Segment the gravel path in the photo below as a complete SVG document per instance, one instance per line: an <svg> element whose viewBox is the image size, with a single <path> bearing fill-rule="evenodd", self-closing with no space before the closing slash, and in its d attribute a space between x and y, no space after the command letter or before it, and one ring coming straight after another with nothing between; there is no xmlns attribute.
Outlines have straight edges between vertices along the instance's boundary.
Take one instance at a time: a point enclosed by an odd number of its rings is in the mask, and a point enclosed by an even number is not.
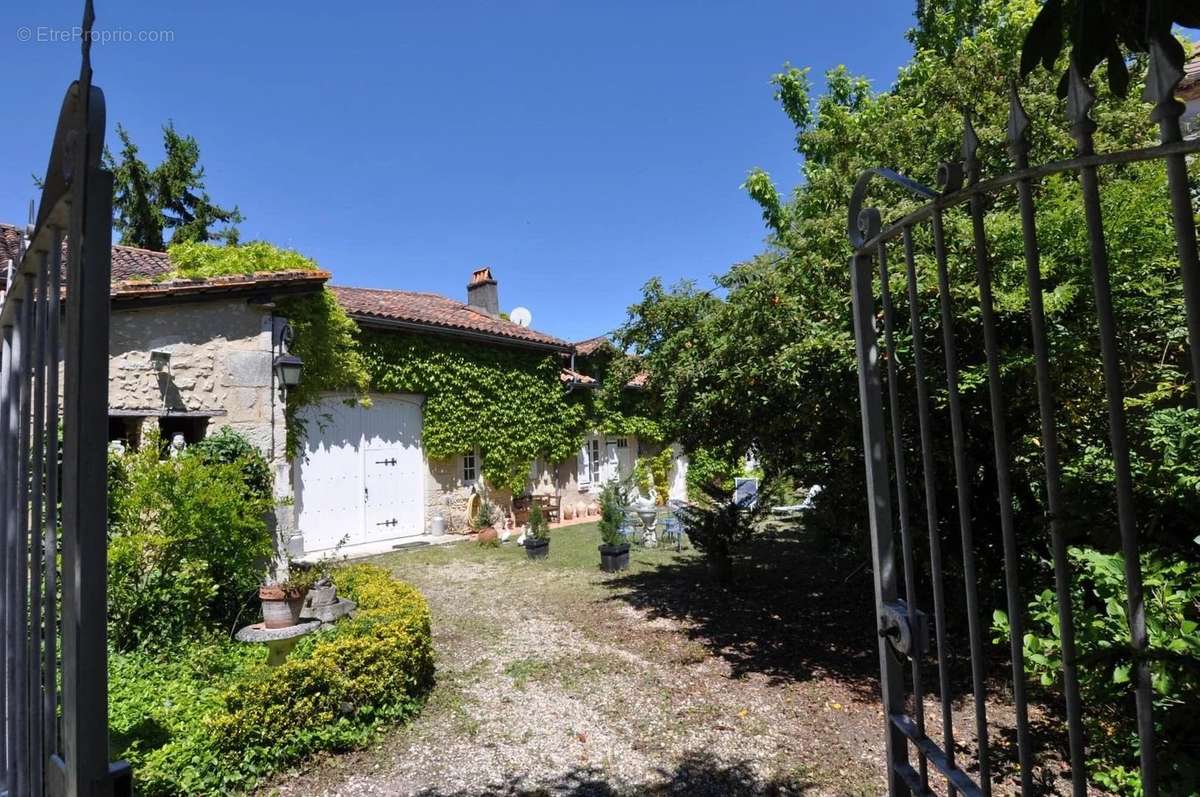
<svg viewBox="0 0 1200 797"><path fill-rule="evenodd" d="M876 795L882 793L882 714L869 673L876 663L869 639L856 627L840 633L866 645L850 654L820 640L841 627L807 619L824 657L742 636L710 621L697 595L709 587L694 581L700 563L687 553L641 552L628 575L605 576L592 567L528 563L508 550L487 550L465 542L447 549L397 553L379 560L425 593L433 610L439 681L420 717L367 750L315 759L264 788L264 795L414 795L448 797L475 795ZM749 611L785 636L797 620L787 609L776 614L753 595L733 593L714 597L731 612ZM556 531L554 541L562 549L575 534L594 558L593 529ZM970 739L970 696L958 700L959 738ZM1003 706L992 706L999 731L1007 724ZM931 697L929 721L941 726ZM869 632L870 592L865 593L866 623ZM742 632L756 638L760 631L746 623Z"/></svg>

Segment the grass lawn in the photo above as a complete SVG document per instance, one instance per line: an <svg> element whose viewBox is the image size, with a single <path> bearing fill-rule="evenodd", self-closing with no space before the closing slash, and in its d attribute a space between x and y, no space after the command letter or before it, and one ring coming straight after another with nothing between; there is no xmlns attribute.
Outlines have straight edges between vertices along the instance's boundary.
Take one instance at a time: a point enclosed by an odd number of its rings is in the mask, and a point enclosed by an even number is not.
<svg viewBox="0 0 1200 797"><path fill-rule="evenodd" d="M401 565L406 568L417 565L442 566L455 562L472 562L491 565L513 565L525 562L528 558L523 548L512 542L491 548L470 542L418 547L379 557L375 561L392 565ZM550 551L546 559L533 564L555 570L574 570L599 573L599 532L596 523L588 523L551 530ZM690 547L682 553L676 553L673 543L669 548L648 549L631 545L630 572L641 572L675 560L679 557L694 558L700 555Z"/></svg>
<svg viewBox="0 0 1200 797"><path fill-rule="evenodd" d="M633 548L629 570L615 575L600 572L596 524L552 530L549 558L531 562L515 543L491 549L469 542L404 550L373 559L424 592L432 608L439 680L422 715L367 751L320 758L276 780L263 794L298 795L601 795L871 795L882 793L883 718L876 694L877 658L870 577L859 552L834 550L818 536L791 525L773 528L743 549L731 588L710 585L702 557L695 550ZM960 740L972 740L970 698L958 695ZM989 714L999 739L1010 722L1002 705ZM1000 781L995 793L1010 793Z"/></svg>

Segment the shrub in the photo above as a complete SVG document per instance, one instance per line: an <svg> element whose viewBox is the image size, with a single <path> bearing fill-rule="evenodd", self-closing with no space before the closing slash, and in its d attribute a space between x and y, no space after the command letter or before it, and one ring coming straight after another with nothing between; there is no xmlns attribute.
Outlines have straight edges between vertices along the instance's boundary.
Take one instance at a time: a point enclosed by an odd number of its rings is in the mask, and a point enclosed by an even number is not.
<svg viewBox="0 0 1200 797"><path fill-rule="evenodd" d="M735 546L749 539L753 534L762 516L771 502L766 486L760 487L756 502L752 506L735 502L733 491L718 484L709 484L704 487L702 498L682 507L678 511L692 543L705 554L712 574L717 581L729 581L732 577L732 551Z"/></svg>
<svg viewBox="0 0 1200 797"><path fill-rule="evenodd" d="M704 500L707 490L714 486L732 491L734 484L734 477L742 473L742 464L739 456L730 450L720 451L704 448L698 448L689 452L689 461L686 479L689 501Z"/></svg>
<svg viewBox="0 0 1200 797"><path fill-rule="evenodd" d="M493 526L496 519L496 510L492 503L484 499L480 501L478 509L475 516L471 521L476 529L485 529Z"/></svg>
<svg viewBox="0 0 1200 797"><path fill-rule="evenodd" d="M548 525L543 512L541 506L535 502L531 508L529 519L529 524L526 539L533 541L545 541L549 539L549 532Z"/></svg>
<svg viewBox="0 0 1200 797"><path fill-rule="evenodd" d="M613 482L604 486L599 499L601 512L598 524L603 544L611 546L621 545L625 540L618 531L623 520L622 499L619 486Z"/></svg>
<svg viewBox="0 0 1200 797"><path fill-rule="evenodd" d="M675 457L670 447L665 447L657 455L639 458L635 463L633 474L633 479L641 494L654 499L658 505L665 505L669 499L670 491L669 473Z"/></svg>
<svg viewBox="0 0 1200 797"><path fill-rule="evenodd" d="M159 438L152 434L137 452L110 455L117 460L110 469L109 582L109 639L119 651L141 646L161 647L183 638L196 638L233 622L245 599L258 585L265 560L273 554L273 539L265 519L272 506L268 494L251 487L245 476L265 466L257 452L220 462L211 450L189 451L175 459L159 459ZM246 490L230 490L235 484L247 484Z"/></svg>
<svg viewBox="0 0 1200 797"><path fill-rule="evenodd" d="M1138 740L1133 718L1132 671L1126 610L1124 559L1120 554L1105 554L1090 548L1069 548L1073 580L1070 598L1073 606L1080 690L1088 739L1089 770L1100 785L1118 794L1141 794L1138 772ZM1193 794L1200 786L1200 763L1191 740L1200 735L1200 721L1194 712L1200 696L1200 566L1145 553L1142 562L1157 736L1164 778L1171 786L1170 793ZM1047 688L1061 685L1061 649L1056 597L1052 590L1045 590L1030 604L1024 646L1026 671ZM998 643L1007 644L1009 637L1008 615L998 610L993 618Z"/></svg>
<svg viewBox="0 0 1200 797"><path fill-rule="evenodd" d="M386 724L405 718L418 709L432 682L434 669L429 608L420 593L375 566L357 565L332 571L340 593L358 602L358 616L341 621L326 632L303 638L282 666L267 668L261 647L233 643L189 648L186 655L159 660L144 653L117 654L110 665L110 693L113 739L119 755L131 761L140 793L149 797L172 795L214 795L247 790L263 777L315 751L348 749L366 743Z"/></svg>
<svg viewBox="0 0 1200 797"><path fill-rule="evenodd" d="M188 451L210 465L221 463L228 464L237 464L241 467L243 480L248 489L262 496L270 496L272 491L272 478L270 468L260 451L242 435L231 427L225 426L215 433L190 446Z"/></svg>

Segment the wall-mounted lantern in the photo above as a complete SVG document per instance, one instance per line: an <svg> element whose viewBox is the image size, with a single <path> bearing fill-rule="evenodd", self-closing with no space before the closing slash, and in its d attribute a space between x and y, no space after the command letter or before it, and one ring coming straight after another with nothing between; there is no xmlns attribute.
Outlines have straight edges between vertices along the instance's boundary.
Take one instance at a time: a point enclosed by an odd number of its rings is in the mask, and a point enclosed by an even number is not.
<svg viewBox="0 0 1200 797"><path fill-rule="evenodd" d="M273 365L277 381L282 390L286 391L298 386L301 382L303 366L303 360L295 355L287 354L281 354L275 357Z"/></svg>

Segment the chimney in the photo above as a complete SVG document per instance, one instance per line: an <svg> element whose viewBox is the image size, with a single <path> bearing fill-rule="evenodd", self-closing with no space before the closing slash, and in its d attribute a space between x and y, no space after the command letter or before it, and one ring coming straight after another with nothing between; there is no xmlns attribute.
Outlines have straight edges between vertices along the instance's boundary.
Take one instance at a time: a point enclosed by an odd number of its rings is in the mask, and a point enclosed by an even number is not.
<svg viewBox="0 0 1200 797"><path fill-rule="evenodd" d="M495 316L499 316L498 287L489 267L483 267L473 272L471 279L467 287L467 304Z"/></svg>

